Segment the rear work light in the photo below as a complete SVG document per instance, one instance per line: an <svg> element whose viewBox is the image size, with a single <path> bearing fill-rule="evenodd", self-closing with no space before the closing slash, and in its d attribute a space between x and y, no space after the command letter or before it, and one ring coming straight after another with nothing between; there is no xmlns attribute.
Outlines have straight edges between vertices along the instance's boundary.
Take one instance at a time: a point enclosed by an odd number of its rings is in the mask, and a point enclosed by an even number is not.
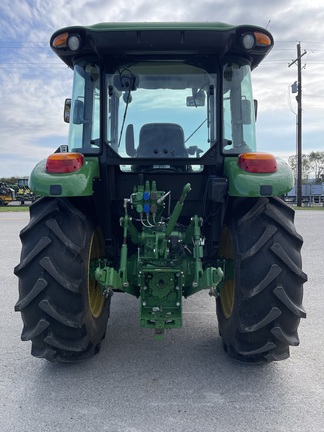
<svg viewBox="0 0 324 432"><path fill-rule="evenodd" d="M246 33L242 35L241 40L242 46L248 51L255 48L255 47L259 48L263 48L270 47L271 45L271 40L269 36L261 32L252 32L250 33Z"/></svg>
<svg viewBox="0 0 324 432"><path fill-rule="evenodd" d="M70 35L67 31L56 36L53 41L52 44L53 47L59 49L63 48L67 48L72 51L77 51L80 49L81 45L81 37L77 34L72 34Z"/></svg>
<svg viewBox="0 0 324 432"><path fill-rule="evenodd" d="M276 159L272 154L266 153L243 153L239 155L238 162L239 166L245 171L253 173L272 173L277 171L277 163Z"/></svg>
<svg viewBox="0 0 324 432"><path fill-rule="evenodd" d="M84 158L83 154L79 153L54 153L47 158L46 165L46 171L50 173L68 173L73 172L79 170L83 166L84 162Z"/></svg>

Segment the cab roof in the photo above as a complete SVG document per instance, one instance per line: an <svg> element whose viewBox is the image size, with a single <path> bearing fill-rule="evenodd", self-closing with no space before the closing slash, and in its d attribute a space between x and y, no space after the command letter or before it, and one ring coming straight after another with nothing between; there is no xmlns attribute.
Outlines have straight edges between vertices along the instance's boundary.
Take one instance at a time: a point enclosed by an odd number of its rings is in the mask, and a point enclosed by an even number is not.
<svg viewBox="0 0 324 432"><path fill-rule="evenodd" d="M264 28L251 25L231 25L220 22L146 22L108 23L104 22L89 26L74 26L62 28L53 34L50 41L51 49L72 69L75 61L80 58L87 56L93 56L102 57L112 55L125 55L129 56L140 55L152 55L152 56L181 54L186 55L216 55L221 58L227 55L236 55L246 58L250 61L252 70L256 67L270 51L274 44L272 35ZM247 49L242 45L242 39L246 34L262 36L260 38L268 43L256 43ZM72 35L81 41L78 50L72 50L67 42ZM58 43L65 38L65 42Z"/></svg>

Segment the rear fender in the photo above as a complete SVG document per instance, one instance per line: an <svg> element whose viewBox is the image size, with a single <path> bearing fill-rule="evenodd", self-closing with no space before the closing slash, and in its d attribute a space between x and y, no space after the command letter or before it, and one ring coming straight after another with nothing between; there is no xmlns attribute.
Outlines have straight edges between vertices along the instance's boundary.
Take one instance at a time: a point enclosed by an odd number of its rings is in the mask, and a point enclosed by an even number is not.
<svg viewBox="0 0 324 432"><path fill-rule="evenodd" d="M92 157L86 157L83 165L79 170L69 173L54 174L46 172L46 158L37 164L30 175L29 184L30 188L35 194L44 196L67 197L91 196L93 193L93 182L94 178L99 178L100 174L99 169L99 162L98 158Z"/></svg>
<svg viewBox="0 0 324 432"><path fill-rule="evenodd" d="M224 175L228 178L229 184L229 196L248 197L277 196L282 195L290 191L293 187L293 174L287 163L279 158L277 158L277 171L272 173L253 173L245 171L238 165L238 157L226 157L224 161Z"/></svg>

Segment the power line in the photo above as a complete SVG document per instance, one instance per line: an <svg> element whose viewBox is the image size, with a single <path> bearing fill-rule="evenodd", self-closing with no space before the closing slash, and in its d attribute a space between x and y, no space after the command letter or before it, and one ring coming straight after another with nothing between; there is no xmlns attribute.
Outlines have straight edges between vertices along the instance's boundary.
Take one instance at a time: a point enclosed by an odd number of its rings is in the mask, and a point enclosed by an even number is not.
<svg viewBox="0 0 324 432"><path fill-rule="evenodd" d="M30 42L16 41L0 41L0 44L19 44L23 45L28 44L38 45L36 44L44 45L48 45L48 42L34 42L28 41Z"/></svg>
<svg viewBox="0 0 324 432"><path fill-rule="evenodd" d="M303 43L303 44L307 43L314 44L324 45L324 42L320 42L308 41L304 41L302 40L298 43ZM296 44L296 40L294 41L280 41L276 40L275 43L291 43Z"/></svg>
<svg viewBox="0 0 324 432"><path fill-rule="evenodd" d="M46 62L42 61L44 62L32 62L34 63L28 62L29 63L25 62L3 62L5 63L0 62L1 65L35 65L58 65L62 64L57 62L53 63Z"/></svg>
<svg viewBox="0 0 324 432"><path fill-rule="evenodd" d="M315 97L322 98L323 100L324 96L324 95L316 95L305 93L303 93L304 98L305 96L308 97L312 97L312 98L314 97L317 98Z"/></svg>

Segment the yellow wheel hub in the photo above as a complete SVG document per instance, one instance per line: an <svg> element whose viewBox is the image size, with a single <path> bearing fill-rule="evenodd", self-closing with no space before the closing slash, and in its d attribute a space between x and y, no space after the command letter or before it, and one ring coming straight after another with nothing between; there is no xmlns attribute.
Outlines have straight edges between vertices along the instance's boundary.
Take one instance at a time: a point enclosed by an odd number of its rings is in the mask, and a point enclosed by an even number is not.
<svg viewBox="0 0 324 432"><path fill-rule="evenodd" d="M88 296L90 309L92 314L94 318L98 318L100 316L104 306L105 299L100 290L100 286L96 280L89 277L88 286ZM89 276L90 274L90 261L93 259L100 258L102 255L102 250L100 238L100 234L97 229L94 233L91 241L89 257Z"/></svg>
<svg viewBox="0 0 324 432"><path fill-rule="evenodd" d="M233 310L235 290L235 281L233 275L233 279L227 280L223 285L221 290L220 299L222 310L225 317L228 318L231 316ZM229 259L234 259L233 252L233 247L232 238L230 233L227 227L224 227L221 238L220 248L220 252L223 257Z"/></svg>

